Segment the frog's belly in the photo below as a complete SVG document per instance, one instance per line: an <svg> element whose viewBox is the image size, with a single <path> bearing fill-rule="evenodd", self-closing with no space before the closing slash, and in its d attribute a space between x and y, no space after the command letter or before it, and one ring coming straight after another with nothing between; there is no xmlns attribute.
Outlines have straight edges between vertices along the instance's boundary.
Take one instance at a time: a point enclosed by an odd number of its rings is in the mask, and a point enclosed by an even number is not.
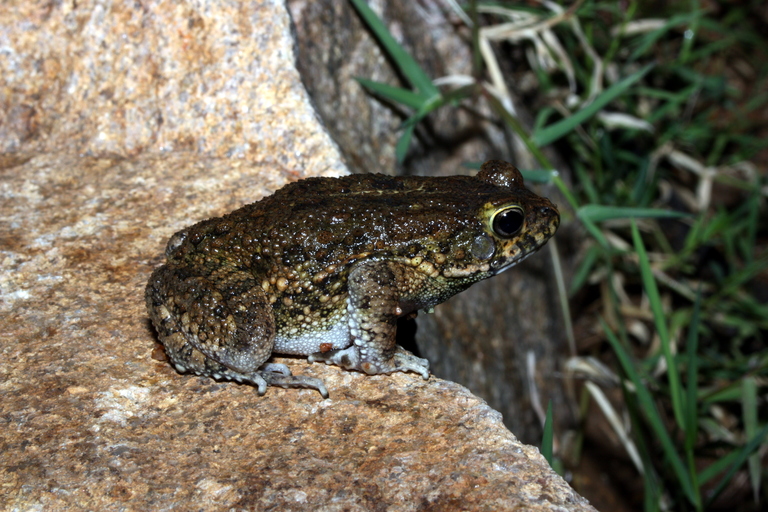
<svg viewBox="0 0 768 512"><path fill-rule="evenodd" d="M279 330L275 337L273 352L282 354L307 355L318 352L326 352L333 349L347 348L351 343L348 321L346 314L341 314L326 322L324 326L313 329L305 329L301 327L286 327Z"/></svg>

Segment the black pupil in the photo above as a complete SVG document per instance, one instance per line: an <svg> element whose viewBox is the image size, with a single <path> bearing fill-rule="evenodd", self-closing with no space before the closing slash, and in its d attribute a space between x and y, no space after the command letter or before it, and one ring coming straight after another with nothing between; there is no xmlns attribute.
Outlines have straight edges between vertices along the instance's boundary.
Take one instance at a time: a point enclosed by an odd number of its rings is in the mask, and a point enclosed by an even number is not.
<svg viewBox="0 0 768 512"><path fill-rule="evenodd" d="M511 208L498 213L494 218L493 223L493 229L499 236L506 237L511 237L517 234L522 227L525 219L523 212L518 208Z"/></svg>

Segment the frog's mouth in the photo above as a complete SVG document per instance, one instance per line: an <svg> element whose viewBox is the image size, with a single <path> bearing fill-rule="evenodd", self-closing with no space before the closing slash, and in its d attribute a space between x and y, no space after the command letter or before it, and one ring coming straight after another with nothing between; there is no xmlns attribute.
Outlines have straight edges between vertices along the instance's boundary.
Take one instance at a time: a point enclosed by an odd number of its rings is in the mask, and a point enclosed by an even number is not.
<svg viewBox="0 0 768 512"><path fill-rule="evenodd" d="M500 258L492 261L490 265L492 274L495 275L499 274L515 266L540 250L545 245L546 241L539 245L518 254L511 258Z"/></svg>
<svg viewBox="0 0 768 512"><path fill-rule="evenodd" d="M543 247L547 240L538 245L529 249L520 250L512 256L503 256L465 267L454 267L443 271L444 277L457 278L470 278L474 281L478 281L482 279L500 274L506 270L513 267Z"/></svg>

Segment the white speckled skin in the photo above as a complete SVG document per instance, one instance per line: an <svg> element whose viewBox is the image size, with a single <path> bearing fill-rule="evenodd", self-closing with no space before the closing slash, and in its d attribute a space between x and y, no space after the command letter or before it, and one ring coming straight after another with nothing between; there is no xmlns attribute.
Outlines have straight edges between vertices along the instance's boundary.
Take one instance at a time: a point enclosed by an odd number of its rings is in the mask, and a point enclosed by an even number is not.
<svg viewBox="0 0 768 512"><path fill-rule="evenodd" d="M282 354L305 355L311 354L318 351L321 345L329 345L333 349L345 348L350 344L350 332L347 313L343 312L324 330L313 330L293 333L289 332L276 334L274 344L273 352Z"/></svg>
<svg viewBox="0 0 768 512"><path fill-rule="evenodd" d="M204 221L173 235L166 249L167 263L154 271L145 290L148 312L171 361L179 371L252 383L263 395L268 385L315 388L327 398L327 388L318 379L292 375L285 366L265 364L272 353L307 355L310 362L320 361L371 374L411 371L429 378L428 362L395 345L396 318L420 310L428 310L474 283L509 268L544 245L558 228L559 216L551 202L528 191L518 170L506 162L488 161L476 177L458 176L439 178L356 175L339 178L313 178L290 184L268 197L223 217Z"/></svg>

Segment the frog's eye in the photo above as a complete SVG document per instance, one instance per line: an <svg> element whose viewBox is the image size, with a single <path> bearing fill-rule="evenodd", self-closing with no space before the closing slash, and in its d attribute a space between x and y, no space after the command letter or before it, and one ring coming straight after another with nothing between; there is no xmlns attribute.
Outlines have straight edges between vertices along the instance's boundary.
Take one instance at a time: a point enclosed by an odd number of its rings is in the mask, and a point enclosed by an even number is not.
<svg viewBox="0 0 768 512"><path fill-rule="evenodd" d="M492 217L492 228L495 234L503 238L511 238L518 234L524 225L525 217L523 209L517 206L513 206L499 211Z"/></svg>

